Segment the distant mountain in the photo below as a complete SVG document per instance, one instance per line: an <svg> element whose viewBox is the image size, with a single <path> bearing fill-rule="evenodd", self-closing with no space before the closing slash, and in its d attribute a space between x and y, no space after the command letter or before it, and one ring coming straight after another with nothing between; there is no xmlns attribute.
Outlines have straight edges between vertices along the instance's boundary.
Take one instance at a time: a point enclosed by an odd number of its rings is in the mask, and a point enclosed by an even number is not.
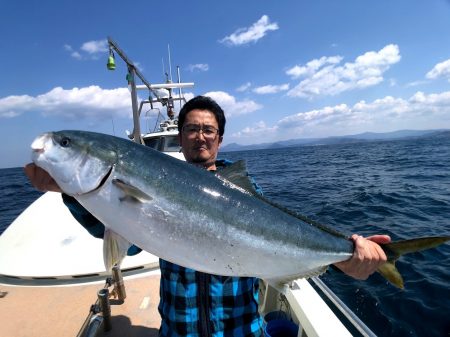
<svg viewBox="0 0 450 337"><path fill-rule="evenodd" d="M220 151L225 152L268 149L299 146L312 145L325 145L351 143L387 140L395 140L409 138L415 138L450 135L450 129L437 129L435 130L400 130L391 132L381 133L367 132L359 134L342 136L335 136L323 138L306 138L294 139L270 143L263 143L251 145L242 145L235 143L228 144L222 147Z"/></svg>

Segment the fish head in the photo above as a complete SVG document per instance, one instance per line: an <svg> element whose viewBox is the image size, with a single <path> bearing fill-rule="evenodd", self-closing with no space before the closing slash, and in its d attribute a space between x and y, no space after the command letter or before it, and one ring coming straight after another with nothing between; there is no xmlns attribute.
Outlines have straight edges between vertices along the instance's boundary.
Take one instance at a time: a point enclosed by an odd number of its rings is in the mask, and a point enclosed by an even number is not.
<svg viewBox="0 0 450 337"><path fill-rule="evenodd" d="M73 196L85 194L95 190L102 186L102 185L112 172L117 159L117 152L114 147L114 144L105 144L101 138L97 138L94 133L79 131L61 131L45 133L36 138L31 145L32 151L32 160L38 166L47 171L65 193Z"/></svg>

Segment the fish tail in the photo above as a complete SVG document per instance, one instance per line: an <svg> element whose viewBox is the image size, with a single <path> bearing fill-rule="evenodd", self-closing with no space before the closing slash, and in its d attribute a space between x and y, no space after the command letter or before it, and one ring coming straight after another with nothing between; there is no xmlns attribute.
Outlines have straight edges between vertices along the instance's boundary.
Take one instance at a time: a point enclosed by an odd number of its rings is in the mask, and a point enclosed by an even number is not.
<svg viewBox="0 0 450 337"><path fill-rule="evenodd" d="M436 247L445 242L450 240L450 236L442 236L440 237L426 237L414 239L399 241L381 245L388 258L387 262L378 268L378 272L391 283L397 287L403 289L404 285L403 279L396 267L395 263L399 257L405 254L416 252Z"/></svg>

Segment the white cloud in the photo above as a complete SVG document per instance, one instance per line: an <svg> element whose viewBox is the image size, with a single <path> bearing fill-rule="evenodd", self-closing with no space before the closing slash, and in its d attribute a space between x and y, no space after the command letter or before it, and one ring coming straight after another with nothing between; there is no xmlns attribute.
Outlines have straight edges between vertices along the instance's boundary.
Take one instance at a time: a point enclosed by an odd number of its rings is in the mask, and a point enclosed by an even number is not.
<svg viewBox="0 0 450 337"><path fill-rule="evenodd" d="M248 90L251 86L251 82L248 82L243 84L237 88L236 87L236 91L240 92L244 92Z"/></svg>
<svg viewBox="0 0 450 337"><path fill-rule="evenodd" d="M82 56L79 52L75 51L71 53L71 56L76 59L81 60L83 57Z"/></svg>
<svg viewBox="0 0 450 337"><path fill-rule="evenodd" d="M77 59L80 60L82 59L82 55L78 52L73 50L72 46L65 43L64 48L67 52L69 52L72 57Z"/></svg>
<svg viewBox="0 0 450 337"><path fill-rule="evenodd" d="M420 86L425 84L429 82L430 81L421 80L417 80L419 81L414 81L406 84L406 87L411 87Z"/></svg>
<svg viewBox="0 0 450 337"><path fill-rule="evenodd" d="M391 66L399 61L401 57L399 53L399 49L397 45L391 44L386 46L377 52L371 51L357 57L353 63L346 63L341 66L337 66L342 60L341 56L323 57L309 62L304 66L296 66L286 71L286 74L294 78L304 77L303 80L288 92L288 96L295 97L312 98L316 96L325 95L336 95L345 91L363 88L376 85L384 80L383 75Z"/></svg>
<svg viewBox="0 0 450 337"><path fill-rule="evenodd" d="M316 59L308 62L305 66L301 66L297 65L287 70L286 73L287 75L291 76L292 79L296 79L300 77L312 76L318 69L324 65L329 64L336 64L340 63L343 58L340 56L333 56L331 57L321 57L320 59Z"/></svg>
<svg viewBox="0 0 450 337"><path fill-rule="evenodd" d="M186 68L190 71L193 72L197 70L199 71L203 71L204 72L209 70L209 65L207 64L191 64Z"/></svg>
<svg viewBox="0 0 450 337"><path fill-rule="evenodd" d="M243 142L249 141L253 143L264 142L269 138L264 136L264 131L267 132L266 136L270 136L271 141L311 137L322 137L353 134L368 131L384 132L408 128L417 129L450 128L450 91L434 94L426 94L419 91L408 99L399 98L388 96L370 102L362 101L358 102L352 106L345 104L340 104L333 106L328 106L318 109L298 113L283 118L270 127L260 122L257 126L246 127L231 136Z"/></svg>
<svg viewBox="0 0 450 337"><path fill-rule="evenodd" d="M33 102L34 98L30 96L26 95L19 96L10 96L0 99L0 118L10 118L15 117L23 113L23 110L28 108L31 103Z"/></svg>
<svg viewBox="0 0 450 337"><path fill-rule="evenodd" d="M95 54L107 52L109 49L107 40L97 40L95 41L90 41L83 43L83 44L80 49L88 53L89 54Z"/></svg>
<svg viewBox="0 0 450 337"><path fill-rule="evenodd" d="M253 138L258 136L267 137L269 133L272 133L276 131L276 127L271 127L273 128L268 127L264 121L260 121L251 126L252 127L247 127L231 135L231 137L239 138L243 138L248 137Z"/></svg>
<svg viewBox="0 0 450 337"><path fill-rule="evenodd" d="M245 114L253 112L262 108L262 105L250 100L237 101L234 97L227 93L222 91L217 91L213 92L208 92L203 95L210 97L216 101L220 105L224 111L227 118L233 116Z"/></svg>
<svg viewBox="0 0 450 337"><path fill-rule="evenodd" d="M251 26L247 28L240 28L230 35L224 38L219 42L234 46L241 45L257 41L266 35L268 31L273 31L279 29L278 24L276 23L270 23L269 17L267 15L263 15L260 19Z"/></svg>
<svg viewBox="0 0 450 337"><path fill-rule="evenodd" d="M64 89L59 86L46 93L35 97L26 95L20 96L11 96L0 99L0 117L14 117L24 113L30 112L39 113L45 116L55 116L72 119L82 119L86 118L101 119L115 117L131 117L131 104L129 91L125 88L109 89L103 89L97 86L91 86L83 88Z"/></svg>
<svg viewBox="0 0 450 337"><path fill-rule="evenodd" d="M195 94L191 92L183 92L182 97L185 97L183 98L187 101L186 102L195 97ZM180 97L177 95L173 96L176 97Z"/></svg>
<svg viewBox="0 0 450 337"><path fill-rule="evenodd" d="M253 92L259 94L270 94L277 93L283 91L289 90L289 84L283 84L281 85L267 85L259 87L253 89Z"/></svg>
<svg viewBox="0 0 450 337"><path fill-rule="evenodd" d="M103 55L109 50L108 43L106 39L102 40L94 40L83 43L79 50L74 50L72 46L68 44L64 44L64 49L69 52L72 57L79 60L86 59L97 59Z"/></svg>
<svg viewBox="0 0 450 337"><path fill-rule="evenodd" d="M389 86L390 86L392 87L397 86L397 80L394 78L390 78L389 81Z"/></svg>
<svg viewBox="0 0 450 337"><path fill-rule="evenodd" d="M313 110L306 112L299 113L291 116L286 117L277 122L276 126L282 129L293 129L307 125L316 125L322 123L328 123L340 116L348 115L350 111L349 107L345 104L341 104L333 107L325 107L321 109Z"/></svg>
<svg viewBox="0 0 450 337"><path fill-rule="evenodd" d="M426 74L426 78L430 79L434 79L441 78L441 77L446 78L450 83L450 59L447 60L442 62L435 65L432 70L431 70Z"/></svg>
<svg viewBox="0 0 450 337"><path fill-rule="evenodd" d="M427 95L421 92L418 92L408 99L398 98L387 96L369 103L361 101L351 106L343 104L300 113L286 117L275 123L280 129L294 129L298 127L314 130L320 127L325 127L331 130L330 134L334 135L339 128L341 134L348 134L353 129L362 131L366 129L384 129L390 126L400 126L406 127L412 120L419 128L423 126L419 121L423 118L430 120L439 120L437 116L447 116L444 118L450 121L450 92Z"/></svg>

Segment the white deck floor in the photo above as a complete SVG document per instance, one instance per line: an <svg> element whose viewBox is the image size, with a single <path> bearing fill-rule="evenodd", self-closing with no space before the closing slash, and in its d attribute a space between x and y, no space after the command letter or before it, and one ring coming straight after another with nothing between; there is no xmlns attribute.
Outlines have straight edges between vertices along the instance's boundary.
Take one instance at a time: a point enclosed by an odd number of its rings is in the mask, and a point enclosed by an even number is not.
<svg viewBox="0 0 450 337"><path fill-rule="evenodd" d="M0 275L8 275L22 277L58 277L68 275L80 275L101 273L105 271L103 260L103 240L92 237L72 216L67 208L63 203L60 193L47 192L23 212L8 228L0 237ZM132 257L126 257L122 265L122 269L132 268L138 266L157 263L159 259L145 251Z"/></svg>

